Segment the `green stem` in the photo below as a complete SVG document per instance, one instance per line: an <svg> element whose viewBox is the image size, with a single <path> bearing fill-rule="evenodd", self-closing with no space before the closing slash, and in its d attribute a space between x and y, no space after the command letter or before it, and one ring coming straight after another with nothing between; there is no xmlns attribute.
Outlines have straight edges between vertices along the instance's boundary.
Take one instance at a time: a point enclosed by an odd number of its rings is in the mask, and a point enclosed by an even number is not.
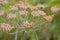
<svg viewBox="0 0 60 40"><path fill-rule="evenodd" d="M29 34L29 35L31 39L29 40L38 40L38 39L37 35L35 31L31 31L30 29Z"/></svg>

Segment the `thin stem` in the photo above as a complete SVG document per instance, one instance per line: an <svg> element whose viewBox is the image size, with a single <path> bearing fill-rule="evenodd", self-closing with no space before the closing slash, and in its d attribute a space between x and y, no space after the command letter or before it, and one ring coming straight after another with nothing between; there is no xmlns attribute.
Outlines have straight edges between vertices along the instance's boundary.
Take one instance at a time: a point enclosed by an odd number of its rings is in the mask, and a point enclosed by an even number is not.
<svg viewBox="0 0 60 40"><path fill-rule="evenodd" d="M15 40L17 40L17 38L18 32L16 32L15 36Z"/></svg>

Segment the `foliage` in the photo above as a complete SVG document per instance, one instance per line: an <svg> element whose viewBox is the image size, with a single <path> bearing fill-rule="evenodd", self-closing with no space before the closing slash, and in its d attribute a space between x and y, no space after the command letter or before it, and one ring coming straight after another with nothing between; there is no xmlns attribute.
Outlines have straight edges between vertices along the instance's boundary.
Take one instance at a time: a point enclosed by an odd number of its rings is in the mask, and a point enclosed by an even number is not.
<svg viewBox="0 0 60 40"><path fill-rule="evenodd" d="M8 0L8 4L6 4L4 5L0 3L0 10L4 10L5 11L5 14L1 16L0 16L0 40L60 40L60 10L58 12L53 12L50 10L52 6L53 7L56 6L60 8L60 0L27 0L28 2L26 2L26 0ZM31 14L32 11L34 11L35 9L34 10L30 10L29 8L28 9L24 9L22 8L22 10L27 10L28 12L27 16L25 16L25 14L23 16L21 16L23 14L23 11L21 15L20 14L19 12L21 11L21 8L19 8L19 6L18 6L18 10L16 9L17 11L15 11L13 10L13 11L10 11L10 7L20 3L20 1L24 1L24 5L26 3L27 4L35 6L39 4L44 4L45 8L39 9L40 10L44 11L46 13L46 16L53 15L54 14L54 16L53 18L52 21L49 20L46 20L49 19L47 18L47 19L42 18L44 17L45 15L43 16L42 15L38 17L34 17ZM6 30L3 30L1 29L1 23L6 23L4 26L7 27L7 26L6 26L7 24L11 24L12 25L11 27L13 27L13 29L10 31L7 28L8 32ZM11 13L13 14L16 14L16 18L14 18L14 16L12 16L13 18L12 19L9 19L9 17L6 17L6 16ZM31 25L30 24L32 24L32 27L30 27ZM27 23L27 27L26 27L26 23ZM0 15L1 15L1 12L0 12ZM8 27L10 29L9 26ZM11 14L10 17L11 17ZM24 22L26 22L24 23ZM31 23L29 24L29 23ZM21 5L20 5L21 6ZM25 12L24 13L25 13ZM23 24L23 25L22 24Z"/></svg>

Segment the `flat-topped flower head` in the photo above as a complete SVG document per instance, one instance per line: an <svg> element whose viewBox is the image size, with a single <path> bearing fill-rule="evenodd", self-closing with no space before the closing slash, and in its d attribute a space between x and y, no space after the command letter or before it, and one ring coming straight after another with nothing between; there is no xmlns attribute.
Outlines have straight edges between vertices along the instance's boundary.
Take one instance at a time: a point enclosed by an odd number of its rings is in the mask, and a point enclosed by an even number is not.
<svg viewBox="0 0 60 40"><path fill-rule="evenodd" d="M20 10L20 15L23 16L27 16L28 12L29 11L24 10Z"/></svg>
<svg viewBox="0 0 60 40"><path fill-rule="evenodd" d="M50 21L50 23L53 19L54 15L51 15L47 16L43 16L43 17L46 21Z"/></svg>
<svg viewBox="0 0 60 40"><path fill-rule="evenodd" d="M38 13L43 16L47 14L44 12L45 11L40 10L38 10Z"/></svg>
<svg viewBox="0 0 60 40"><path fill-rule="evenodd" d="M4 14L4 10L0 10L0 16L3 16Z"/></svg>
<svg viewBox="0 0 60 40"><path fill-rule="evenodd" d="M60 9L60 8L56 6L52 6L54 7L51 7L51 11L54 13L58 12Z"/></svg>
<svg viewBox="0 0 60 40"><path fill-rule="evenodd" d="M32 6L31 4L30 8L33 12L33 10L37 10L39 9L35 6Z"/></svg>
<svg viewBox="0 0 60 40"><path fill-rule="evenodd" d="M9 3L8 2L7 0L6 0L0 0L0 4L4 5Z"/></svg>
<svg viewBox="0 0 60 40"><path fill-rule="evenodd" d="M19 1L19 4L24 4L24 2L23 1Z"/></svg>
<svg viewBox="0 0 60 40"><path fill-rule="evenodd" d="M10 6L10 11L17 11L18 9L18 7L16 6Z"/></svg>
<svg viewBox="0 0 60 40"><path fill-rule="evenodd" d="M15 5L21 9L24 9L25 8L25 4L17 4Z"/></svg>
<svg viewBox="0 0 60 40"><path fill-rule="evenodd" d="M45 8L45 5L41 4L36 5L36 7L40 9L42 8Z"/></svg>
<svg viewBox="0 0 60 40"><path fill-rule="evenodd" d="M22 26L25 28L31 28L33 26L33 22L25 21L22 23Z"/></svg>
<svg viewBox="0 0 60 40"><path fill-rule="evenodd" d="M37 17L40 16L39 12L37 11L32 11L31 14L33 17Z"/></svg>
<svg viewBox="0 0 60 40"><path fill-rule="evenodd" d="M15 19L16 18L16 14L15 14L9 13L11 14L7 14L7 18L10 19Z"/></svg>
<svg viewBox="0 0 60 40"><path fill-rule="evenodd" d="M24 9L25 7L25 3L23 1L19 1L19 3L15 5L21 9Z"/></svg>
<svg viewBox="0 0 60 40"><path fill-rule="evenodd" d="M9 24L5 23L1 23L1 26L2 30L7 32L11 31L14 27L13 27Z"/></svg>
<svg viewBox="0 0 60 40"><path fill-rule="evenodd" d="M33 17L39 17L41 14L43 16L47 14L43 11L39 10L36 11L32 11L31 14Z"/></svg>
<svg viewBox="0 0 60 40"><path fill-rule="evenodd" d="M26 9L31 9L31 5L27 4L25 4L25 9L28 10Z"/></svg>

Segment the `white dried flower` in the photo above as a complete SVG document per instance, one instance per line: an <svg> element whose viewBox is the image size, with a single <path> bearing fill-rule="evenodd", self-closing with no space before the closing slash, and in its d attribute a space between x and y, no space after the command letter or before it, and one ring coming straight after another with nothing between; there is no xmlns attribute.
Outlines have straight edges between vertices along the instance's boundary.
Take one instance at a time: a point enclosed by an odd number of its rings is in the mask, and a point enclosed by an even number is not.
<svg viewBox="0 0 60 40"><path fill-rule="evenodd" d="M27 16L28 12L29 11L23 10L21 10L20 13L21 16Z"/></svg>
<svg viewBox="0 0 60 40"><path fill-rule="evenodd" d="M18 9L18 7L16 6L11 6L10 9L10 11L17 11Z"/></svg>
<svg viewBox="0 0 60 40"><path fill-rule="evenodd" d="M32 6L31 4L30 9L33 10L37 10L39 9L35 6Z"/></svg>
<svg viewBox="0 0 60 40"><path fill-rule="evenodd" d="M43 11L39 10L38 10L38 13L43 16L47 14Z"/></svg>
<svg viewBox="0 0 60 40"><path fill-rule="evenodd" d="M7 18L10 19L16 18L16 14L9 13L11 14L7 14Z"/></svg>
<svg viewBox="0 0 60 40"><path fill-rule="evenodd" d="M43 16L43 18L47 21L52 21L54 16L55 15L50 15L48 16Z"/></svg>
<svg viewBox="0 0 60 40"><path fill-rule="evenodd" d="M5 23L1 23L1 26L2 30L7 32L11 31L14 27L13 27L9 24Z"/></svg>
<svg viewBox="0 0 60 40"><path fill-rule="evenodd" d="M17 5L20 9L24 9L25 7L25 5L23 4L17 4L16 7Z"/></svg>
<svg viewBox="0 0 60 40"><path fill-rule="evenodd" d="M45 8L45 5L41 4L36 5L37 8Z"/></svg>
<svg viewBox="0 0 60 40"><path fill-rule="evenodd" d="M54 7L51 7L51 10L53 13L59 11L60 9L60 8L56 6L52 6Z"/></svg>
<svg viewBox="0 0 60 40"><path fill-rule="evenodd" d="M17 6L21 9L28 9L28 8L32 10L36 10L39 9L35 6L29 4L19 3L21 4L16 4L16 6Z"/></svg>
<svg viewBox="0 0 60 40"><path fill-rule="evenodd" d="M32 11L31 15L34 17L39 17L41 14L43 16L47 14L43 11L39 10L37 11Z"/></svg>
<svg viewBox="0 0 60 40"><path fill-rule="evenodd" d="M22 24L24 28L31 28L33 26L33 22L26 21L25 20Z"/></svg>
<svg viewBox="0 0 60 40"><path fill-rule="evenodd" d="M2 10L0 10L0 16L4 15L4 11Z"/></svg>
<svg viewBox="0 0 60 40"><path fill-rule="evenodd" d="M31 9L31 5L27 4L25 5L25 9Z"/></svg>
<svg viewBox="0 0 60 40"><path fill-rule="evenodd" d="M19 1L19 4L26 4L22 1Z"/></svg>
<svg viewBox="0 0 60 40"><path fill-rule="evenodd" d="M35 11L32 11L31 14L33 17L37 17L40 16L39 12Z"/></svg>
<svg viewBox="0 0 60 40"><path fill-rule="evenodd" d="M8 3L8 1L6 0L0 0L0 4L3 4L4 5Z"/></svg>

